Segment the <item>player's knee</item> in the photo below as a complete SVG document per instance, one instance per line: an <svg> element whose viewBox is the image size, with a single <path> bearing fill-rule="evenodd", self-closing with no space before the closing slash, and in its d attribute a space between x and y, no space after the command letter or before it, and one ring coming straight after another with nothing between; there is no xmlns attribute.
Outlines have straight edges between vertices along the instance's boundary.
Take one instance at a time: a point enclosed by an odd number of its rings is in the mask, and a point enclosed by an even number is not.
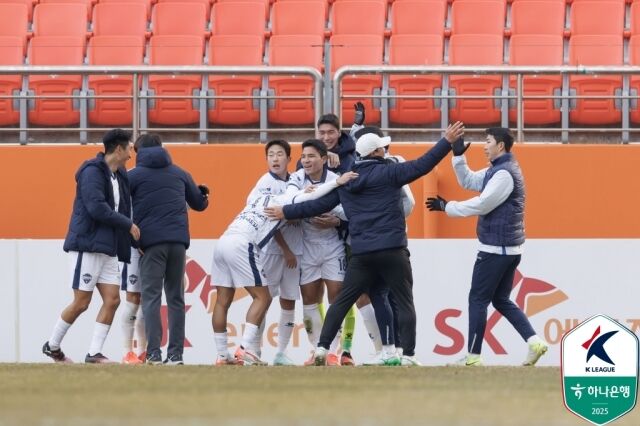
<svg viewBox="0 0 640 426"><path fill-rule="evenodd" d="M120 304L120 298L118 294L111 296L105 298L103 302L104 305L108 308L114 310L116 310Z"/></svg>
<svg viewBox="0 0 640 426"><path fill-rule="evenodd" d="M90 302L91 301L86 301L83 300L79 301L75 301L72 306L73 310L75 311L76 315L78 315L84 312L89 308Z"/></svg>

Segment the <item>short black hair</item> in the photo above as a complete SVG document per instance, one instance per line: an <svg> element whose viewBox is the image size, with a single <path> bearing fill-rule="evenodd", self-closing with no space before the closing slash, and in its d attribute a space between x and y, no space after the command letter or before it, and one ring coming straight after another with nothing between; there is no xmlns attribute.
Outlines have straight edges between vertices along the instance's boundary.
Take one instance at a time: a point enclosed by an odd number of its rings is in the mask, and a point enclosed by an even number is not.
<svg viewBox="0 0 640 426"><path fill-rule="evenodd" d="M327 156L328 155L326 146L325 146L323 142L317 139L308 139L302 143L302 147L303 151L305 147L312 147L316 149L319 153L321 157Z"/></svg>
<svg viewBox="0 0 640 426"><path fill-rule="evenodd" d="M265 147L265 155L267 155L269 149L273 146L278 146L282 147L285 151L287 157L291 157L291 149L290 145L286 140L276 139L277 140L272 140L267 143Z"/></svg>
<svg viewBox="0 0 640 426"><path fill-rule="evenodd" d="M331 114L326 114L321 116L318 121L317 123L317 127L318 127L323 124L329 124L336 128L338 130L340 130L340 125L338 117L334 114L329 113Z"/></svg>
<svg viewBox="0 0 640 426"><path fill-rule="evenodd" d="M103 139L103 143L105 150L105 154L108 154L114 152L118 146L125 148L129 145L132 136L131 133L122 129L117 128L109 131L104 134Z"/></svg>
<svg viewBox="0 0 640 426"><path fill-rule="evenodd" d="M514 142L514 139L511 132L508 128L496 127L486 128L485 134L493 136L496 142L503 142L505 147L505 152L510 152Z"/></svg>
<svg viewBox="0 0 640 426"><path fill-rule="evenodd" d="M366 134L372 133L375 134L380 137L384 137L385 136L381 129L377 126L366 126L354 132L354 137L357 141L360 137Z"/></svg>
<svg viewBox="0 0 640 426"><path fill-rule="evenodd" d="M138 137L134 144L134 151L137 153L139 149L153 147L162 146L162 142L160 136L157 134L152 133L148 134L144 134Z"/></svg>

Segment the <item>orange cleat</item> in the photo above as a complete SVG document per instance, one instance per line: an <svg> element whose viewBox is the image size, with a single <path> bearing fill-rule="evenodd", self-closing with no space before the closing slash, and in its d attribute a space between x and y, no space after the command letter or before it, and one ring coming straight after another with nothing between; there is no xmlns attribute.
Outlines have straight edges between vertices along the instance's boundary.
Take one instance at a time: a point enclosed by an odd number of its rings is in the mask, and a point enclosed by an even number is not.
<svg viewBox="0 0 640 426"><path fill-rule="evenodd" d="M355 363L351 354L349 354L351 353L346 351L342 353L340 360L340 365L343 366L355 366Z"/></svg>
<svg viewBox="0 0 640 426"><path fill-rule="evenodd" d="M131 351L126 354L125 355L122 360L122 364L126 364L135 365L143 364L143 361L138 358L138 356L136 356L134 352Z"/></svg>
<svg viewBox="0 0 640 426"><path fill-rule="evenodd" d="M328 353L330 354L327 354L326 363L327 366L340 366L340 363L337 354L332 353Z"/></svg>

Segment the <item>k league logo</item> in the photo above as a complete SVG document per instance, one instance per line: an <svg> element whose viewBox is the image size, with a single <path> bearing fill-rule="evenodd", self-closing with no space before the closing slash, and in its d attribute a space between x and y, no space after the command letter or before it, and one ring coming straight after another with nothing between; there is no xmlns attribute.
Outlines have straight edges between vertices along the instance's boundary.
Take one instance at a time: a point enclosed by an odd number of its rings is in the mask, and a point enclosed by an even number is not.
<svg viewBox="0 0 640 426"><path fill-rule="evenodd" d="M596 425L603 425L611 422L632 410L636 404L638 381L638 340L637 336L615 320L605 315L597 315L586 320L570 331L563 337L561 346L562 354L561 363L564 403L569 411Z"/></svg>

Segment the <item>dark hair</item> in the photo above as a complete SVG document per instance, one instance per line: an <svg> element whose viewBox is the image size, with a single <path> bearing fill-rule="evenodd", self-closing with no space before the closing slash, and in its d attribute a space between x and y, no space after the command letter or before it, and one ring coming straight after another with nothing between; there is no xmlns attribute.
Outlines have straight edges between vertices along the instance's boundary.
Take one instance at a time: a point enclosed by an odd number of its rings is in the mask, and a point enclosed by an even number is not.
<svg viewBox="0 0 640 426"><path fill-rule="evenodd" d="M132 136L131 133L122 129L117 128L109 131L104 134L103 139L103 143L105 150L105 154L108 154L114 152L118 146L125 148L129 145Z"/></svg>
<svg viewBox="0 0 640 426"><path fill-rule="evenodd" d="M312 147L317 150L321 157L327 156L327 149L323 142L317 139L310 139L305 141L302 143L302 147L303 151L305 147Z"/></svg>
<svg viewBox="0 0 640 426"><path fill-rule="evenodd" d="M267 154L269 149L273 146L279 146L283 148L285 152L287 157L291 157L291 149L290 145L287 141L278 139L274 140L272 140L267 143L265 147L265 155Z"/></svg>
<svg viewBox="0 0 640 426"><path fill-rule="evenodd" d="M340 130L340 125L338 117L334 114L326 114L321 116L317 123L317 127L318 127L323 124L327 124L331 125L337 129L338 130Z"/></svg>
<svg viewBox="0 0 640 426"><path fill-rule="evenodd" d="M508 128L494 127L486 129L485 133L494 137L497 142L503 142L505 147L505 152L510 152L514 142L513 136Z"/></svg>
<svg viewBox="0 0 640 426"><path fill-rule="evenodd" d="M152 134L144 134L138 137L134 144L134 152L138 152L139 149L153 147L162 146L162 142L160 136L157 134L150 133Z"/></svg>
<svg viewBox="0 0 640 426"><path fill-rule="evenodd" d="M375 134L380 137L384 137L385 136L381 129L379 127L375 126L366 126L354 132L354 137L357 141L360 137L366 134L372 133Z"/></svg>

